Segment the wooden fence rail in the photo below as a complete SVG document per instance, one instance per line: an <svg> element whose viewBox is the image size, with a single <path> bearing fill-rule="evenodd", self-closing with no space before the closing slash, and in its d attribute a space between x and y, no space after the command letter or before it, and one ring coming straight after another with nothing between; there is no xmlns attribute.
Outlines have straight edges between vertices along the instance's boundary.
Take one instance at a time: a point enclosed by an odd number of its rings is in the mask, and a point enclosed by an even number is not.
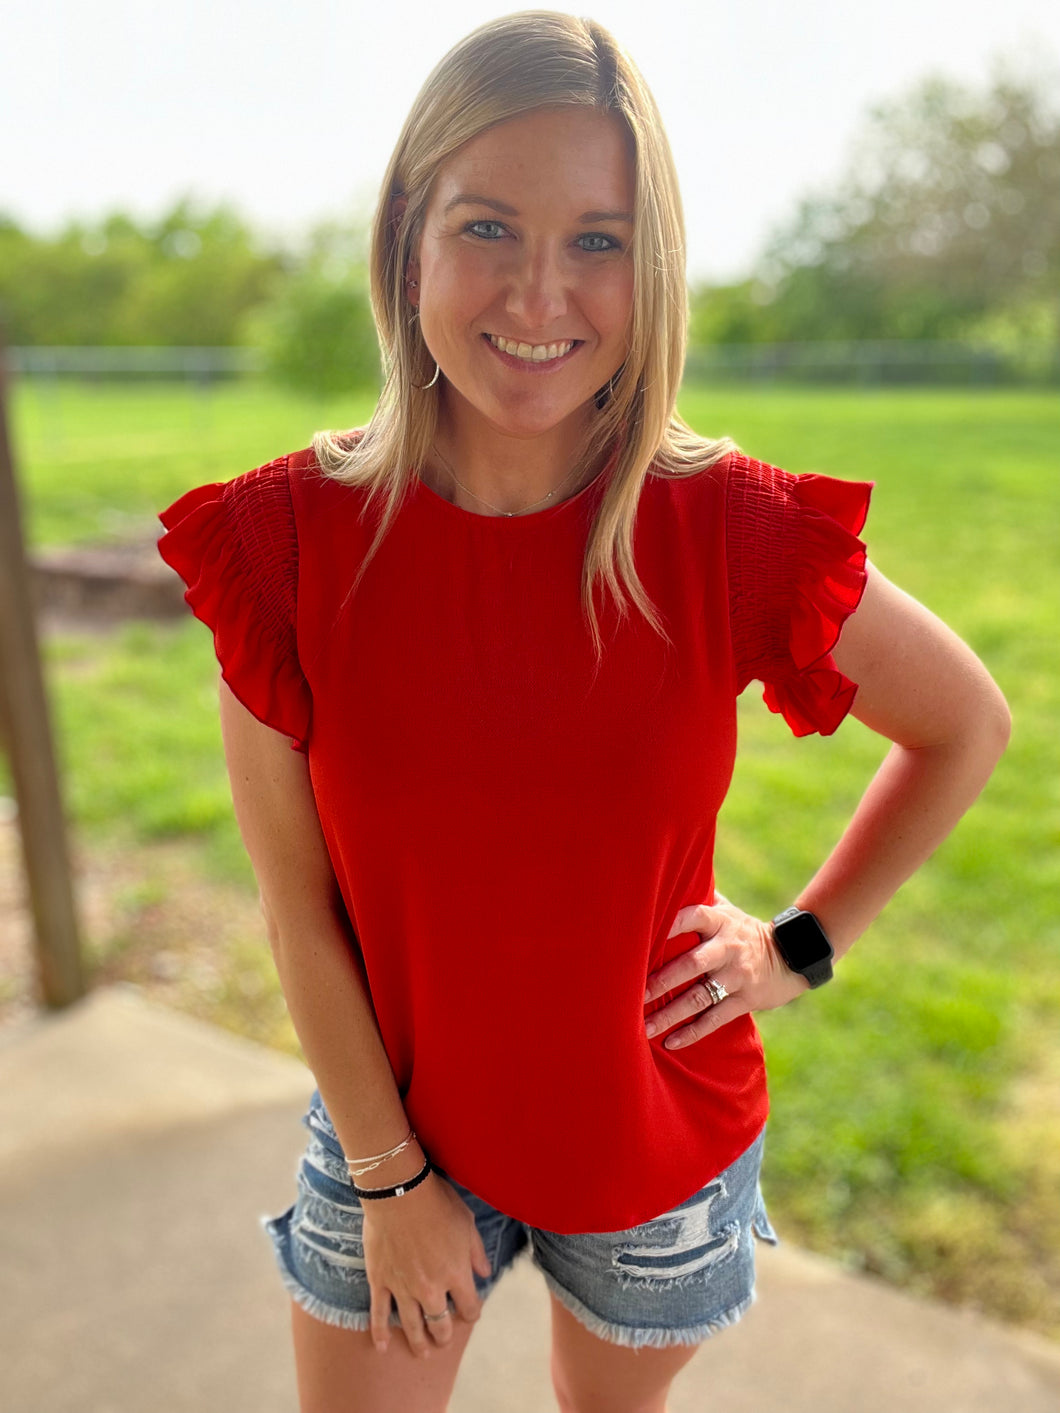
<svg viewBox="0 0 1060 1413"><path fill-rule="evenodd" d="M36 954L41 998L50 1007L66 1006L84 994L85 987L62 804L25 554L13 451L8 432L5 347L0 336L0 738L10 761L18 808L18 821L36 941Z"/></svg>

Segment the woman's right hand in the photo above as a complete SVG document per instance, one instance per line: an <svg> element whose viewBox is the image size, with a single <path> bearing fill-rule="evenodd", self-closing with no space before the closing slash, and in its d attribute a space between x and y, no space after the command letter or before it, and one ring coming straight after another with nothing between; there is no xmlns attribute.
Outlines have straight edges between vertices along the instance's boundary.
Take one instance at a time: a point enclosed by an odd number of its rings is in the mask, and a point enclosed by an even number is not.
<svg viewBox="0 0 1060 1413"><path fill-rule="evenodd" d="M391 1296L396 1300L402 1328L413 1354L427 1356L434 1344L446 1346L453 1337L452 1315L448 1308L448 1294L452 1294L457 1316L469 1321L478 1320L482 1304L474 1285L473 1270L485 1279L493 1270L470 1209L447 1179L434 1171L413 1191L397 1197L364 1201L363 1245L371 1298L370 1326L374 1343L381 1353L387 1348L390 1334ZM446 1310L445 1320L424 1321L424 1312L434 1314Z"/></svg>

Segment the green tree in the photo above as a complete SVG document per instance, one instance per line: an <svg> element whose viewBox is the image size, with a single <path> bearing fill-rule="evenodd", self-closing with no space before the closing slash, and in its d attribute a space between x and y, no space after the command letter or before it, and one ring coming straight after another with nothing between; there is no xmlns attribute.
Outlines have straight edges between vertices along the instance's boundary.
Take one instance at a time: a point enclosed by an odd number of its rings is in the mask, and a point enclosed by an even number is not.
<svg viewBox="0 0 1060 1413"><path fill-rule="evenodd" d="M201 212L183 198L155 223L139 224L123 213L114 213L96 222L71 221L56 236L42 237L21 230L12 219L0 219L0 299L12 343L28 345L228 345L237 342L240 323L248 310L268 297L285 270L285 260L278 252L260 249L250 229L227 207Z"/></svg>
<svg viewBox="0 0 1060 1413"><path fill-rule="evenodd" d="M1026 76L1000 66L985 89L977 90L936 76L869 113L844 176L833 191L808 196L772 239L751 283L722 291L700 290L693 296L694 328L720 331L732 341L845 338L961 338L990 327L988 315L1034 308L1034 318L1013 312L1008 326L1041 329L1041 309L1052 309L1051 340L1056 343L1060 278L1060 88L1055 75Z"/></svg>
<svg viewBox="0 0 1060 1413"><path fill-rule="evenodd" d="M368 229L362 220L346 223L327 221L311 229L295 267L269 302L253 312L243 325L245 339L263 349L269 374L283 384L303 392L324 394L342 392L352 387L377 386L381 377L380 352L370 304L366 258Z"/></svg>

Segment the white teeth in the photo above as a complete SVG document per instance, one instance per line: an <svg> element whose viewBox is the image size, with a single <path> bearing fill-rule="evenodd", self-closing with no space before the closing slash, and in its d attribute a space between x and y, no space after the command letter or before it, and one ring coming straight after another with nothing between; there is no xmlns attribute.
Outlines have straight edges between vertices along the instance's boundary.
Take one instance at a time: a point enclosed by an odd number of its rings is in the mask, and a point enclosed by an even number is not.
<svg viewBox="0 0 1060 1413"><path fill-rule="evenodd" d="M527 361L547 361L563 356L573 348L575 341L567 341L542 345L533 345L523 342L516 342L499 336L489 335L490 341L497 347L503 351Z"/></svg>

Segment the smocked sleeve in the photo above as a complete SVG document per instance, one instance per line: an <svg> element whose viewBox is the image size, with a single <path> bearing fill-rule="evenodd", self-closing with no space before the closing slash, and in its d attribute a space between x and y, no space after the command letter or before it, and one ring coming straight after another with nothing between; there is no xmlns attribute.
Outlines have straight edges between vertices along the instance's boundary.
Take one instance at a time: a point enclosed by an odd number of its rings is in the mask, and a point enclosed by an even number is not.
<svg viewBox="0 0 1060 1413"><path fill-rule="evenodd" d="M305 753L311 718L311 695L298 659L296 625L298 546L286 456L225 483L207 484L190 490L158 515L166 531L158 540L159 553L188 586L183 596L196 616L211 629L222 675L234 694L259 721L292 738L292 748Z"/></svg>
<svg viewBox="0 0 1060 1413"><path fill-rule="evenodd" d="M726 536L734 662L738 692L753 679L763 682L766 706L784 717L796 737L811 733L832 734L851 707L858 687L836 667L832 654L845 621L858 605L866 583L866 548L859 536L865 521L873 483L845 481L814 474L794 475L772 466L737 456L730 467L727 483Z"/></svg>

